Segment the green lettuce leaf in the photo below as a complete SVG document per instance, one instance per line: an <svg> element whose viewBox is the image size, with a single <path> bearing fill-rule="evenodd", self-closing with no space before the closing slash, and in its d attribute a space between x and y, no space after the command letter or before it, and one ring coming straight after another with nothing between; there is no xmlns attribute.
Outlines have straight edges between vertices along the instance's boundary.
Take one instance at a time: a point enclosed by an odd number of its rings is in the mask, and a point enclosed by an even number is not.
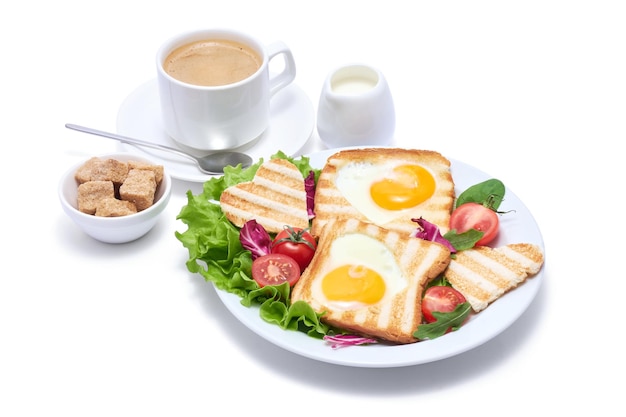
<svg viewBox="0 0 626 417"><path fill-rule="evenodd" d="M305 332L311 336L320 338L328 332L328 327L320 322L321 314L316 313L307 303L301 302L290 304L290 288L288 284L260 288L251 275L252 258L250 251L244 249L239 239L239 228L235 226L225 217L219 205L219 197L226 188L242 182L251 181L264 160L260 159L256 164L244 169L240 166L225 168L223 176L211 178L203 184L203 191L197 195L187 191L187 203L176 217L188 227L185 232L175 232L175 236L189 252L189 258L185 264L190 272L202 275L206 281L210 281L220 290L229 292L240 296L242 305L246 307L259 304L260 317L269 323L275 324L287 330L295 330ZM270 157L290 160L299 169L305 179L313 169L317 181L320 170L311 168L308 157L292 158L280 151Z"/></svg>

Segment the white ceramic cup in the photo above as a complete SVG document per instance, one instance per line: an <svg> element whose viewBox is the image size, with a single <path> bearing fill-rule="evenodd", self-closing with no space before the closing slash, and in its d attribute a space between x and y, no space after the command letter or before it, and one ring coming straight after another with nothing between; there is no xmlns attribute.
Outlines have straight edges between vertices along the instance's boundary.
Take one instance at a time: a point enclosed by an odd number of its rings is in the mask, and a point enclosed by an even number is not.
<svg viewBox="0 0 626 417"><path fill-rule="evenodd" d="M254 37L237 31L226 29L206 29L180 34L166 41L158 50L156 59L158 84L161 104L163 126L168 135L176 142L195 149L211 151L238 148L251 142L260 136L268 127L270 119L270 101L272 96L294 80L296 73L295 63L291 50L280 40L266 46ZM260 66L256 72L244 79L224 85L210 86L197 85L178 80L165 71L164 62L171 52L180 46L201 40L213 40L219 39L243 43L256 52L261 60ZM280 73L270 75L269 66L270 61L279 56L285 59Z"/></svg>
<svg viewBox="0 0 626 417"><path fill-rule="evenodd" d="M380 146L387 145L392 141L395 129L395 109L389 86L383 74L377 69L367 65L359 64L354 64L337 68L329 73L324 82L320 96L317 119L317 128L320 138L325 145L331 148L349 146Z"/></svg>

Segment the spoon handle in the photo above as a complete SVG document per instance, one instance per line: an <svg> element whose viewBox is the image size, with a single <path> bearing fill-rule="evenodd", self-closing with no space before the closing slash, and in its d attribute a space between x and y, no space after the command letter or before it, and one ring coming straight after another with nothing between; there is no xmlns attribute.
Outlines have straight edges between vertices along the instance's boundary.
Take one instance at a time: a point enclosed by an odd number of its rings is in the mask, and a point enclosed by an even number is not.
<svg viewBox="0 0 626 417"><path fill-rule="evenodd" d="M166 151L173 152L179 155L195 161L198 161L194 157L174 148L163 145L160 145L145 141L116 134L78 125L68 123L64 126L69 129L75 130L94 135L117 140L121 142L143 146Z"/></svg>

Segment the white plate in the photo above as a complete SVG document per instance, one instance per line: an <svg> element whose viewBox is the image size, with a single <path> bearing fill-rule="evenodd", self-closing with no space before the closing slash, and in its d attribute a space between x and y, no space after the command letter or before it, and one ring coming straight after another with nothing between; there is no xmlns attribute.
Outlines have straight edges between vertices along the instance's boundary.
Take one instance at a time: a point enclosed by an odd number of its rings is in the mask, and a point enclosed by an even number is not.
<svg viewBox="0 0 626 417"><path fill-rule="evenodd" d="M247 152L255 161L261 158L266 159L279 150L293 156L303 147L313 132L315 117L313 106L307 95L293 83L273 96L270 107L270 125L266 131L252 143L237 149ZM117 130L119 134L176 148L201 156L206 153L179 144L166 134L162 125L160 113L160 104L156 78L141 85L126 98L119 109L117 119ZM179 156L158 150L122 143L117 146L123 151L140 153L165 166L173 178L200 183L208 180L211 176L200 172L192 161Z"/></svg>
<svg viewBox="0 0 626 417"><path fill-rule="evenodd" d="M427 363L451 357L475 348L495 337L511 325L524 313L535 297L543 280L543 268L538 274L529 278L517 288L511 291L474 316L460 329L433 340L418 342L413 344L392 346L386 345L372 345L356 346L333 349L324 341L312 338L301 332L283 330L278 326L267 323L259 317L258 307L248 308L240 305L240 297L217 289L219 297L234 316L250 329L272 343L287 350L305 357L329 363L348 366L377 368L409 366ZM494 247L512 243L535 243L545 251L542 236L535 220L525 205L508 187L505 198L499 210L511 213L501 217L501 227L498 238L493 242ZM457 195L470 186L493 177L462 162L451 160L453 176ZM321 168L326 163L326 158L338 150L327 150L310 155L312 166Z"/></svg>

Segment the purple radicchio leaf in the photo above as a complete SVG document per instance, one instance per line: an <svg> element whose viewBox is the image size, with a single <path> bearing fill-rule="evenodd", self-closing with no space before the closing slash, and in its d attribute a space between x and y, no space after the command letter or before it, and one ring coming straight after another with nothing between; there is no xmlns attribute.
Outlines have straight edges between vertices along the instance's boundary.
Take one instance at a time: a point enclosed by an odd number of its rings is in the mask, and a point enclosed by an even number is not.
<svg viewBox="0 0 626 417"><path fill-rule="evenodd" d="M333 336L327 335L322 338L331 344L331 349L337 349L342 347L346 347L359 345L364 344L374 344L379 342L375 339L369 338L356 335L342 334Z"/></svg>
<svg viewBox="0 0 626 417"><path fill-rule="evenodd" d="M315 176L314 171L310 171L309 175L305 179L304 183L306 194L307 206L307 210L309 219L313 219L315 217L314 208L315 181Z"/></svg>
<svg viewBox="0 0 626 417"><path fill-rule="evenodd" d="M241 229L239 237L241 243L244 249L248 250L251 252L253 260L259 257L270 253L271 245L271 238L263 226L258 223L253 219L246 222Z"/></svg>
<svg viewBox="0 0 626 417"><path fill-rule="evenodd" d="M439 229L436 225L429 222L420 217L419 219L412 219L412 221L417 222L419 226L412 236L425 240L431 241L442 244L448 248L451 253L456 253L456 250L452 244L446 239L442 236Z"/></svg>

